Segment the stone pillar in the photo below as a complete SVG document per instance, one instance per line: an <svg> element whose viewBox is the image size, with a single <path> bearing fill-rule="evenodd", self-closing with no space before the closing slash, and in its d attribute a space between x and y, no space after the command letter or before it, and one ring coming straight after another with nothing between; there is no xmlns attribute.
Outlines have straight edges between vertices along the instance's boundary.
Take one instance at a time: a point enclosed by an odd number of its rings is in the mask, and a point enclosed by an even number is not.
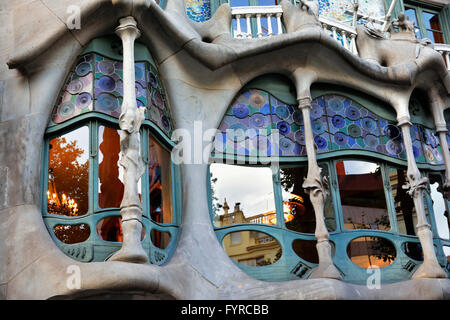
<svg viewBox="0 0 450 320"><path fill-rule="evenodd" d="M306 193L308 193L315 212L316 224L315 236L317 240L317 248L319 260L319 266L311 273L310 278L329 278L341 280L342 276L333 263L331 253L331 247L329 241L329 234L325 224L324 211L324 206L328 193L328 183L326 177L321 177L321 168L318 166L316 158L316 150L313 135L310 117L311 101L310 97L298 99L299 107L302 111L304 123L304 129L306 150L308 159L308 171L307 176L302 185Z"/></svg>
<svg viewBox="0 0 450 320"><path fill-rule="evenodd" d="M450 200L450 159L449 148L447 140L447 133L448 129L445 123L443 124L436 124L436 133L440 141L445 168L445 182L441 187L441 191L445 199Z"/></svg>
<svg viewBox="0 0 450 320"><path fill-rule="evenodd" d="M410 132L411 125L409 117L401 117L398 124L401 127L405 149L406 150L408 166L407 173L408 182L403 187L413 199L417 216L417 222L416 229L422 248L424 257L424 261L414 274L412 278L447 278L446 274L439 264L434 250L431 227L426 218L423 195L428 181L427 177L422 177L418 168L414 157Z"/></svg>
<svg viewBox="0 0 450 320"><path fill-rule="evenodd" d="M122 261L136 263L145 263L149 260L142 246L141 240L142 222L142 207L138 189L138 183L140 178L144 172L145 166L140 151L140 126L145 117L144 113L146 109L137 107L135 85L134 41L141 35L136 26L136 22L132 16L120 19L120 24L116 29L116 34L121 38L123 46L123 103L121 107L121 114L119 118L119 124L121 131L120 137L121 157L120 164L124 169L124 193L121 208L123 239L122 248L109 259L111 261Z"/></svg>

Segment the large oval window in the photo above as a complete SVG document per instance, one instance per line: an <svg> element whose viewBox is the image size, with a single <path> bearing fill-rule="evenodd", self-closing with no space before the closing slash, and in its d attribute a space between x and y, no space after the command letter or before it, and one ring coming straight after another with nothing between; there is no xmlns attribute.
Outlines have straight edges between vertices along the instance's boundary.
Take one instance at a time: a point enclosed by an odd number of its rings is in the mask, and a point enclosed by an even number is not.
<svg viewBox="0 0 450 320"><path fill-rule="evenodd" d="M222 244L229 257L241 264L249 266L263 266L272 264L279 260L282 254L282 247L276 239L265 233L257 231L239 231L227 234L224 238Z"/></svg>
<svg viewBox="0 0 450 320"><path fill-rule="evenodd" d="M373 267L383 268L388 266L393 263L396 257L396 250L391 241L381 237L374 237L364 236L352 240L347 247L347 253L352 262L361 267L366 269Z"/></svg>

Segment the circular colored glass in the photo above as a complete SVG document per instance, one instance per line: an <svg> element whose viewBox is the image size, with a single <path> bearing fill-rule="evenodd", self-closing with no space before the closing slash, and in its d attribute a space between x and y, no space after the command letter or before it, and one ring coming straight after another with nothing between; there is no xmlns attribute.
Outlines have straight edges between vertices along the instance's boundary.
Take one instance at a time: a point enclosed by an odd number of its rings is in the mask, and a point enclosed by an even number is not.
<svg viewBox="0 0 450 320"><path fill-rule="evenodd" d="M66 118L72 116L75 111L75 107L73 103L69 101L65 101L67 102L63 102L58 108L57 114L62 118Z"/></svg>
<svg viewBox="0 0 450 320"><path fill-rule="evenodd" d="M368 131L372 131L377 127L376 123L373 119L367 118L365 118L361 120L362 128Z"/></svg>
<svg viewBox="0 0 450 320"><path fill-rule="evenodd" d="M337 98L333 98L328 101L328 107L335 112L339 112L340 111L344 108L344 104L343 101Z"/></svg>
<svg viewBox="0 0 450 320"><path fill-rule="evenodd" d="M114 79L108 76L102 76L98 81L98 85L100 89L100 90L105 91L111 92L112 90L113 92L116 87L116 83Z"/></svg>
<svg viewBox="0 0 450 320"><path fill-rule="evenodd" d="M376 148L376 147L379 143L379 141L377 137L373 135L369 134L367 134L364 138L364 142L366 145L367 146L371 148Z"/></svg>
<svg viewBox="0 0 450 320"><path fill-rule="evenodd" d="M344 134L340 132L337 132L334 136L334 140L338 145L343 146L347 145L348 141L348 137Z"/></svg>
<svg viewBox="0 0 450 320"><path fill-rule="evenodd" d="M349 136L356 138L360 137L362 132L360 127L359 126L355 124L350 124L347 129Z"/></svg>
<svg viewBox="0 0 450 320"><path fill-rule="evenodd" d="M360 117L360 112L356 107L350 106L349 106L346 111L345 113L347 118L354 121L359 119Z"/></svg>
<svg viewBox="0 0 450 320"><path fill-rule="evenodd" d="M67 87L67 91L72 94L76 94L80 93L83 88L83 82L79 79L77 79L70 82Z"/></svg>
<svg viewBox="0 0 450 320"><path fill-rule="evenodd" d="M283 121L279 121L281 122L277 123L277 128L281 134L285 135L289 134L290 130L290 126L287 122Z"/></svg>
<svg viewBox="0 0 450 320"><path fill-rule="evenodd" d="M149 72L148 77L150 78L148 79L150 86L152 86L154 88L158 88L158 83L156 75L152 72Z"/></svg>
<svg viewBox="0 0 450 320"><path fill-rule="evenodd" d="M249 113L249 110L247 106L242 104L238 104L234 106L233 105L232 112L233 110L233 115L241 119L247 117Z"/></svg>
<svg viewBox="0 0 450 320"><path fill-rule="evenodd" d="M334 127L339 129L344 127L345 125L345 120L342 116L338 115L336 115L332 117L332 124Z"/></svg>
<svg viewBox="0 0 450 320"><path fill-rule="evenodd" d="M250 97L250 103L252 106L256 108L260 108L264 106L266 102L265 98L260 93L256 92L257 93L253 93Z"/></svg>
<svg viewBox="0 0 450 320"><path fill-rule="evenodd" d="M292 151L292 150L294 146L294 142L287 138L284 138L284 137L279 140L279 145L280 149L284 152L288 152Z"/></svg>
<svg viewBox="0 0 450 320"><path fill-rule="evenodd" d="M389 140L386 144L386 149L389 154L399 155L402 152L403 148L402 144L400 141L396 140Z"/></svg>
<svg viewBox="0 0 450 320"><path fill-rule="evenodd" d="M385 136L386 136L390 139L394 139L398 137L400 134L399 128L394 125L393 125L390 124L385 127L384 132Z"/></svg>
<svg viewBox="0 0 450 320"><path fill-rule="evenodd" d="M267 120L265 116L261 114L255 114L250 117L250 123L251 127L261 129L266 128L267 124Z"/></svg>
<svg viewBox="0 0 450 320"><path fill-rule="evenodd" d="M151 99L153 104L159 108L160 110L164 109L164 103L163 99L161 95L158 91L155 91L152 98Z"/></svg>
<svg viewBox="0 0 450 320"><path fill-rule="evenodd" d="M288 118L290 113L288 107L283 105L282 106L278 106L275 110L275 112L278 117L282 119L286 119Z"/></svg>
<svg viewBox="0 0 450 320"><path fill-rule="evenodd" d="M106 75L110 75L114 73L115 71L115 67L113 62L111 61L103 60L98 63L98 68L101 73Z"/></svg>
<svg viewBox="0 0 450 320"><path fill-rule="evenodd" d="M314 140L316 144L319 149L325 149L327 146L327 142L324 138L320 136L316 136L314 139Z"/></svg>
<svg viewBox="0 0 450 320"><path fill-rule="evenodd" d="M303 125L303 116L301 111L299 110L295 110L297 111L294 111L293 115L293 119L295 123L299 125Z"/></svg>
<svg viewBox="0 0 450 320"><path fill-rule="evenodd" d="M316 134L320 134L324 132L325 130L322 122L318 120L314 121L313 120L311 124L313 132Z"/></svg>
<svg viewBox="0 0 450 320"><path fill-rule="evenodd" d="M98 106L99 110L106 111L111 111L116 109L119 107L119 103L118 99L114 96L110 94L106 93L101 93L97 98L97 103L96 105Z"/></svg>
<svg viewBox="0 0 450 320"><path fill-rule="evenodd" d="M86 62L81 62L83 63L78 64L75 70L76 74L81 77L82 77L88 74L91 70L91 64Z"/></svg>
<svg viewBox="0 0 450 320"><path fill-rule="evenodd" d="M294 137L297 143L302 144L300 145L305 145L305 136L303 131L299 130L295 132Z"/></svg>
<svg viewBox="0 0 450 320"><path fill-rule="evenodd" d="M86 92L79 94L76 100L76 105L79 109L83 109L87 107L91 104L92 100L91 95L88 93Z"/></svg>

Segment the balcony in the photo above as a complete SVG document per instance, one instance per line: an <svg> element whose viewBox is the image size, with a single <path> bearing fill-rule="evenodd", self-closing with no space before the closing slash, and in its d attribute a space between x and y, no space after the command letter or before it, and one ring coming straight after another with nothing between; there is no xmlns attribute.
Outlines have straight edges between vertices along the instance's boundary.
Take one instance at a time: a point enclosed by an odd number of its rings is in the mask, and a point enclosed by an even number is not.
<svg viewBox="0 0 450 320"><path fill-rule="evenodd" d="M232 23L232 34L234 38L241 39L259 38L276 36L285 32L281 19L284 11L280 5L272 6L255 6L231 7ZM324 31L328 33L332 38L353 54L358 55L356 40L357 33L355 27L330 19L320 16L319 20L322 25ZM441 53L450 72L450 45L444 44L434 44L435 50ZM369 17L365 17L358 14L358 19L362 19L371 23L376 28L381 30L385 21L378 19L373 19ZM354 19L352 24L354 25L356 19Z"/></svg>

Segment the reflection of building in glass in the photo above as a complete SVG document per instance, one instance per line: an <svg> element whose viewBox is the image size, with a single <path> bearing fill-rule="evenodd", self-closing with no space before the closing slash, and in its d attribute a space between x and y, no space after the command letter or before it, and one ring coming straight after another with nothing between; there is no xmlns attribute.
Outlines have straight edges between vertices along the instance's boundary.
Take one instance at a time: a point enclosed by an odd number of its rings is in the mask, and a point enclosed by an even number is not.
<svg viewBox="0 0 450 320"><path fill-rule="evenodd" d="M231 258L241 264L251 266L262 266L272 264L278 260L281 253L281 248L278 242L272 237L262 232L254 231L239 231L228 234L223 240L224 249ZM240 203L236 203L233 212L229 212L229 207L226 201L223 203L224 214L220 215L221 227L233 224L248 223L259 223L272 225L276 223L276 215L273 211L246 218L243 212L240 208Z"/></svg>

